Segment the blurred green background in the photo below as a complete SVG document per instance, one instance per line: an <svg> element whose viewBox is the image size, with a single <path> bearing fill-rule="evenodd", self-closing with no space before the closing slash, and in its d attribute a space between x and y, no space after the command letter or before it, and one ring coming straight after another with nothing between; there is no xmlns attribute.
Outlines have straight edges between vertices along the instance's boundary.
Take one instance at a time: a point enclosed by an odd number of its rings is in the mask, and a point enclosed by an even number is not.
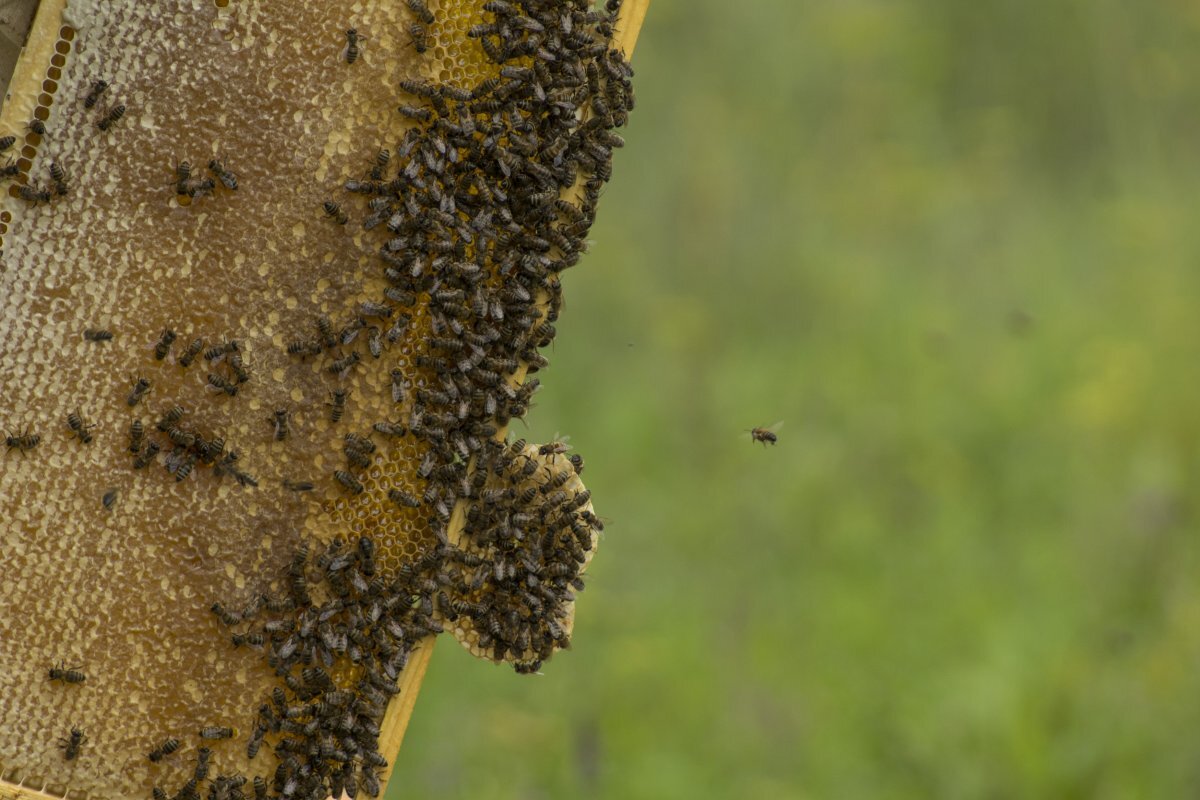
<svg viewBox="0 0 1200 800"><path fill-rule="evenodd" d="M579 608L574 646L531 678L475 660L448 640L439 644L392 781L391 798L1178 798L1200 794L1200 679L1200 565L1195 504L1200 448L1200 6L1192 0L908 0L754 0L654 0L635 57L639 101L584 262L566 277L568 304L526 435L537 441L569 433L608 529ZM750 443L745 429L785 419L776 448Z"/></svg>

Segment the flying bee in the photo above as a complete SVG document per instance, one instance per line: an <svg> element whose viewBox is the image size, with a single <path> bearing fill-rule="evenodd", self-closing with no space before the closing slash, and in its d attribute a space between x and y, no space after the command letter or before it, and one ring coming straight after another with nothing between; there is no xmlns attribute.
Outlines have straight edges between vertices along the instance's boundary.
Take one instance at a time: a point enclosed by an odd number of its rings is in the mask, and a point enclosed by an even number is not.
<svg viewBox="0 0 1200 800"><path fill-rule="evenodd" d="M365 489L362 483L349 473L341 470L337 470L333 473L335 479L344 487L353 494L361 494Z"/></svg>
<svg viewBox="0 0 1200 800"><path fill-rule="evenodd" d="M173 426L184 416L185 410L179 405L174 405L165 412L163 416L157 424L158 430L165 432Z"/></svg>
<svg viewBox="0 0 1200 800"><path fill-rule="evenodd" d="M155 359L160 361L164 359L168 353L171 346L178 335L173 330L164 328L155 346L154 351Z"/></svg>
<svg viewBox="0 0 1200 800"><path fill-rule="evenodd" d="M340 421L344 413L346 400L350 392L346 389L336 389L331 392L332 403L327 403L331 408L331 422L336 423Z"/></svg>
<svg viewBox="0 0 1200 800"><path fill-rule="evenodd" d="M84 337L86 341L99 342L112 340L113 335L110 331L103 329L95 329L89 328L84 330Z"/></svg>
<svg viewBox="0 0 1200 800"><path fill-rule="evenodd" d="M99 100L101 96L110 84L102 78L93 82L84 100L84 108L89 109L93 108Z"/></svg>
<svg viewBox="0 0 1200 800"><path fill-rule="evenodd" d="M186 368L190 366L203 348L204 340L200 337L196 337L189 345L185 351L178 359L179 365Z"/></svg>
<svg viewBox="0 0 1200 800"><path fill-rule="evenodd" d="M102 497L102 505L107 510L111 510L115 504L118 497L118 490L115 488L109 488Z"/></svg>
<svg viewBox="0 0 1200 800"><path fill-rule="evenodd" d="M200 729L199 736L203 739L216 740L232 738L237 735L236 729L229 727L207 726Z"/></svg>
<svg viewBox="0 0 1200 800"><path fill-rule="evenodd" d="M436 19L423 0L405 0L408 7L420 21L426 25L432 25Z"/></svg>
<svg viewBox="0 0 1200 800"><path fill-rule="evenodd" d="M60 662L56 667L52 667L48 672L50 681L60 681L65 683L76 684L82 683L86 680L86 676L83 672L79 671L79 667L69 668L65 667L64 662Z"/></svg>
<svg viewBox="0 0 1200 800"><path fill-rule="evenodd" d="M73 760L78 756L81 746L87 741L87 737L79 728L72 727L69 738L65 737L59 739L59 745L64 751L64 756L66 760Z"/></svg>
<svg viewBox="0 0 1200 800"><path fill-rule="evenodd" d="M239 387L225 378L214 373L208 373L206 380L209 386L216 390L222 391L231 397L238 395Z"/></svg>
<svg viewBox="0 0 1200 800"><path fill-rule="evenodd" d="M135 418L131 423L130 428L130 441L129 452L136 454L140 452L145 437L143 421L139 418Z"/></svg>
<svg viewBox="0 0 1200 800"><path fill-rule="evenodd" d="M394 502L400 505L412 508L416 508L421 505L421 501L412 494L400 489L391 489L388 494L389 498Z"/></svg>
<svg viewBox="0 0 1200 800"><path fill-rule="evenodd" d="M135 458L133 464L133 469L142 469L151 463L160 451L159 445L155 442L151 441L146 447L144 451Z"/></svg>
<svg viewBox="0 0 1200 800"><path fill-rule="evenodd" d="M353 64L357 59L359 55L359 44L360 40L364 40L368 37L359 34L356 28L351 28L346 30L347 45L346 52L346 60L347 64Z"/></svg>
<svg viewBox="0 0 1200 800"><path fill-rule="evenodd" d="M178 750L181 744L180 740L176 738L168 738L150 752L147 757L151 762L158 763L165 757L173 753Z"/></svg>
<svg viewBox="0 0 1200 800"><path fill-rule="evenodd" d="M228 190L237 190L238 186L237 176L226 168L220 160L213 158L209 163L208 168L220 181Z"/></svg>
<svg viewBox="0 0 1200 800"><path fill-rule="evenodd" d="M282 482L283 487L287 490L295 492L306 492L311 491L315 488L313 482L303 481L295 481L284 479Z"/></svg>
<svg viewBox="0 0 1200 800"><path fill-rule="evenodd" d="M756 427L749 430L752 441L757 442L761 442L764 446L768 444L775 445L778 439L777 432L782 425L781 421L769 427Z"/></svg>
<svg viewBox="0 0 1200 800"><path fill-rule="evenodd" d="M78 437L82 443L87 444L91 443L93 438L89 431L95 425L86 423L78 410L67 415L67 423L72 433Z"/></svg>
<svg viewBox="0 0 1200 800"><path fill-rule="evenodd" d="M418 54L423 54L428 48L428 36L427 29L421 23L415 22L409 25L408 30L412 45Z"/></svg>
<svg viewBox="0 0 1200 800"><path fill-rule="evenodd" d="M131 407L137 405L144 397L151 387L151 382L142 376L138 376L130 393L127 398L127 405Z"/></svg>
<svg viewBox="0 0 1200 800"><path fill-rule="evenodd" d="M553 441L549 443L538 446L538 453L543 456L547 455L554 456L566 453L571 447L563 441Z"/></svg>
<svg viewBox="0 0 1200 800"><path fill-rule="evenodd" d="M329 217L335 220L337 224L344 225L348 223L348 218L346 214L341 208L339 204L330 200L326 200L323 204L324 213Z"/></svg>
<svg viewBox="0 0 1200 800"><path fill-rule="evenodd" d="M97 127L102 131L108 131L110 127L121 119L124 115L127 107L123 104L119 104L111 109L101 120L97 122Z"/></svg>

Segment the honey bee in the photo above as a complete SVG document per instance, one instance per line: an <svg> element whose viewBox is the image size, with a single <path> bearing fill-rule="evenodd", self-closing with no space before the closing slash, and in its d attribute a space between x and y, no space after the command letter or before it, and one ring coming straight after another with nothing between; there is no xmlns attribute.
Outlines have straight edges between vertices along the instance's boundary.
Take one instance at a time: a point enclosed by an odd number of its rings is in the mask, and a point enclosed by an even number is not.
<svg viewBox="0 0 1200 800"><path fill-rule="evenodd" d="M144 451L135 458L133 464L133 469L142 469L151 463L160 451L159 445L155 442L151 441L146 447Z"/></svg>
<svg viewBox="0 0 1200 800"><path fill-rule="evenodd" d="M145 396L151 386L151 382L146 378L139 376L136 379L132 389L127 398L127 405L131 407L137 405Z"/></svg>
<svg viewBox="0 0 1200 800"><path fill-rule="evenodd" d="M346 60L347 64L353 64L357 59L359 55L359 41L368 38L359 34L356 28L351 28L346 30L347 43L346 54Z"/></svg>
<svg viewBox="0 0 1200 800"><path fill-rule="evenodd" d="M378 152L375 160L375 164L372 169L370 175L371 179L375 181L382 180L385 171L389 163L391 155L390 151L385 148L381 148ZM387 204L385 199L383 206L385 209Z"/></svg>
<svg viewBox="0 0 1200 800"><path fill-rule="evenodd" d="M87 741L87 737L79 728L72 727L69 738L63 737L59 739L59 745L64 751L64 756L66 760L73 760L78 756L81 746Z"/></svg>
<svg viewBox="0 0 1200 800"><path fill-rule="evenodd" d="M549 443L538 446L538 453L543 456L547 455L554 456L566 453L571 447L563 441L553 441Z"/></svg>
<svg viewBox="0 0 1200 800"><path fill-rule="evenodd" d="M158 430L165 432L175 425L185 414L185 410L180 405L174 405L165 412L163 416L157 424Z"/></svg>
<svg viewBox="0 0 1200 800"><path fill-rule="evenodd" d="M51 178L55 185L55 190L58 195L63 196L68 193L67 179L67 175L61 164L57 161L51 160L49 167Z"/></svg>
<svg viewBox="0 0 1200 800"><path fill-rule="evenodd" d="M50 681L59 681L71 684L78 684L82 683L86 680L86 676L83 672L79 671L79 667L66 668L63 661L56 666L51 668L48 672Z"/></svg>
<svg viewBox="0 0 1200 800"><path fill-rule="evenodd" d="M193 780L197 783L203 781L207 778L209 770L211 754L211 749L207 747L202 747L198 749L197 758L197 764L194 771Z"/></svg>
<svg viewBox="0 0 1200 800"><path fill-rule="evenodd" d="M436 19L427 6L424 0L406 0L407 7L426 25L432 25Z"/></svg>
<svg viewBox="0 0 1200 800"><path fill-rule="evenodd" d="M345 409L346 399L350 392L346 389L336 389L331 392L332 403L327 403L331 408L331 422L336 423L340 421L344 413Z"/></svg>
<svg viewBox="0 0 1200 800"><path fill-rule="evenodd" d="M428 48L428 33L426 27L417 22L413 22L408 29L412 45L418 54L423 54Z"/></svg>
<svg viewBox="0 0 1200 800"><path fill-rule="evenodd" d="M236 729L229 727L207 726L200 729L199 735L201 739L218 740L236 737Z"/></svg>
<svg viewBox="0 0 1200 800"><path fill-rule="evenodd" d="M83 102L85 109L90 109L94 107L99 100L101 96L110 84L102 78L93 82Z"/></svg>
<svg viewBox="0 0 1200 800"><path fill-rule="evenodd" d="M154 352L155 359L160 361L164 359L168 353L171 346L178 335L172 329L164 329L155 345Z"/></svg>
<svg viewBox="0 0 1200 800"><path fill-rule="evenodd" d="M777 443L778 438L777 431L782 425L782 421L769 427L756 427L749 430L752 441L756 442L760 442L765 446L769 444L773 445Z"/></svg>
<svg viewBox="0 0 1200 800"><path fill-rule="evenodd" d="M336 345L337 341L332 328L332 324L330 320L327 316L322 315L317 317L316 323L322 342L326 348L332 348Z"/></svg>
<svg viewBox="0 0 1200 800"><path fill-rule="evenodd" d="M16 141L17 136L11 135L0 137L0 152L10 149Z"/></svg>
<svg viewBox="0 0 1200 800"><path fill-rule="evenodd" d="M271 417L266 420L274 425L274 441L283 441L288 437L290 430L289 426L290 412L286 409L276 409Z"/></svg>
<svg viewBox="0 0 1200 800"><path fill-rule="evenodd" d="M115 504L118 497L118 490L115 488L109 488L102 497L102 505L107 510L111 510Z"/></svg>
<svg viewBox="0 0 1200 800"><path fill-rule="evenodd" d="M335 479L344 487L353 494L361 494L365 489L362 483L349 473L341 470L337 470L333 473Z"/></svg>
<svg viewBox="0 0 1200 800"><path fill-rule="evenodd" d="M127 107L123 104L119 104L111 109L101 120L97 122L97 127L102 131L108 131L110 127L121 119L124 115Z"/></svg>
<svg viewBox="0 0 1200 800"><path fill-rule="evenodd" d="M27 128L33 133L44 137L47 133L47 130L43 121L35 118L27 124Z"/></svg>
<svg viewBox="0 0 1200 800"><path fill-rule="evenodd" d="M584 468L584 460L582 456L578 454L573 454L568 457L568 460L571 464L576 474L581 474Z"/></svg>
<svg viewBox="0 0 1200 800"><path fill-rule="evenodd" d="M294 356L299 356L304 359L310 356L319 355L322 350L321 345L315 341L303 340L295 340L287 345L287 354Z"/></svg>
<svg viewBox="0 0 1200 800"><path fill-rule="evenodd" d="M220 181L228 190L237 190L238 186L237 176L226 168L220 160L216 159L212 159L209 163L208 168Z"/></svg>
<svg viewBox="0 0 1200 800"><path fill-rule="evenodd" d="M35 204L42 203L49 203L52 197L52 193L48 190L35 183L19 187L18 194L21 199L27 202Z"/></svg>
<svg viewBox="0 0 1200 800"><path fill-rule="evenodd" d="M179 365L186 368L190 366L203 348L203 338L197 336L190 344L178 360Z"/></svg>
<svg viewBox="0 0 1200 800"><path fill-rule="evenodd" d="M176 482L180 482L186 479L190 475L194 468L196 461L196 456L189 453L184 453L179 464L176 467L174 471Z"/></svg>
<svg viewBox="0 0 1200 800"><path fill-rule="evenodd" d="M401 104L397 109L402 115L415 120L428 123L432 120L434 115L432 110L424 107L407 104ZM418 50L418 52L423 52L423 50Z"/></svg>
<svg viewBox="0 0 1200 800"><path fill-rule="evenodd" d="M391 500L399 505L412 508L416 508L421 505L421 501L412 494L400 489L393 489L389 491L388 495Z"/></svg>
<svg viewBox="0 0 1200 800"><path fill-rule="evenodd" d="M344 225L348 223L348 218L346 214L341 208L339 204L330 200L326 200L323 204L324 213L329 217L335 220L337 224Z"/></svg>
<svg viewBox="0 0 1200 800"><path fill-rule="evenodd" d="M368 335L368 349L372 356L377 359L381 357L382 353L382 335L377 327L372 326Z"/></svg>
<svg viewBox="0 0 1200 800"><path fill-rule="evenodd" d="M248 633L244 634L232 634L231 640L235 648L245 646L260 648L264 646L266 640L264 635L260 633Z"/></svg>
<svg viewBox="0 0 1200 800"><path fill-rule="evenodd" d="M130 441L129 452L136 454L140 452L144 439L144 426L140 418L136 418L132 420L130 427Z"/></svg>
<svg viewBox="0 0 1200 800"><path fill-rule="evenodd" d="M93 438L89 431L95 424L87 424L78 410L67 415L67 423L72 433L78 437L83 444L88 444L92 442Z"/></svg>
<svg viewBox="0 0 1200 800"><path fill-rule="evenodd" d="M337 374L345 373L361 361L361 355L357 352L352 352L347 356L333 362L327 369L328 373Z"/></svg>
<svg viewBox="0 0 1200 800"><path fill-rule="evenodd" d="M157 747L152 750L147 756L150 761L156 763L160 762L163 758L173 753L178 750L181 744L180 740L176 738L168 738Z"/></svg>
<svg viewBox="0 0 1200 800"><path fill-rule="evenodd" d="M303 481L295 481L284 479L282 482L283 487L287 490L295 492L306 492L311 491L315 488L313 482Z"/></svg>
<svg viewBox="0 0 1200 800"><path fill-rule="evenodd" d="M0 168L0 178L5 178L14 177L21 173L21 168L19 162L14 162L10 157L6 162L4 166Z"/></svg>
<svg viewBox="0 0 1200 800"><path fill-rule="evenodd" d="M401 423L394 423L386 421L381 421L373 424L372 429L384 435L395 437L401 437L407 434L407 428Z"/></svg>
<svg viewBox="0 0 1200 800"><path fill-rule="evenodd" d="M86 341L99 342L112 340L113 335L110 331L103 329L95 329L89 328L84 330L84 337Z"/></svg>
<svg viewBox="0 0 1200 800"><path fill-rule="evenodd" d="M222 391L232 398L238 394L239 388L236 384L232 383L225 378L214 373L208 373L206 380L209 386L217 390Z"/></svg>
<svg viewBox="0 0 1200 800"><path fill-rule="evenodd" d="M377 317L390 318L394 311L392 307L388 305L371 301L363 301L360 307L362 314L367 317Z"/></svg>

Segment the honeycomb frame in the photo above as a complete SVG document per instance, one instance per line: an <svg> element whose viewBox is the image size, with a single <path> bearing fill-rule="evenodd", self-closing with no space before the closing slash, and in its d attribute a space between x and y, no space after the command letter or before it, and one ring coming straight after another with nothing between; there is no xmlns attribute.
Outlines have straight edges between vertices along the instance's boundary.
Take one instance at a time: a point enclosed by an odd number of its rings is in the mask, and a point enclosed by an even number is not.
<svg viewBox="0 0 1200 800"><path fill-rule="evenodd" d="M23 119L50 119L56 103L57 78L37 77L38 64L50 63L52 68L62 70L68 63L71 47L78 33L72 25L61 25L66 4L61 0L44 0L10 88L10 98L0 114L0 127L5 131L17 129ZM380 739L380 748L392 762L399 748L418 688L432 650L432 639L415 651L404 676L405 689L389 709ZM647 2L629 2L621 9L627 24L619 26L618 33L626 54L630 53L646 8ZM20 156L25 160L21 171L27 175L38 159L41 139L32 139L38 134L28 134ZM0 784L0 796L25 797L39 796L19 783ZM13 201L9 199L0 215L0 237L5 236L14 217L10 211ZM348 509L353 506L353 501L335 496L332 506ZM451 527L461 523L461 504L454 511ZM238 0L229 3L216 3L218 8L238 8ZM47 87L46 80L55 80L56 86ZM57 65L54 60L60 57L63 63ZM333 527L333 523L325 522L324 526ZM522 368L518 380L525 374Z"/></svg>

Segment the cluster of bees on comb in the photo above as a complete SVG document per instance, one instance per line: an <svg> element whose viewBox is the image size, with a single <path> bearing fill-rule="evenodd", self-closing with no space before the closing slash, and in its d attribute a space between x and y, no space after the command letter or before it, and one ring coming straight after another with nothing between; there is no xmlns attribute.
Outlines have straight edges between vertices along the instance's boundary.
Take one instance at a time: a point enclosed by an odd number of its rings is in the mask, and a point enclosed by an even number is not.
<svg viewBox="0 0 1200 800"><path fill-rule="evenodd" d="M232 645L257 649L282 682L261 703L246 743L249 758L269 747L278 763L265 777L219 776L207 782L209 798L319 798L378 794L386 762L378 751L380 723L411 652L424 637L453 627L475 652L530 674L569 640L570 610L602 526L578 477L584 461L559 441L538 447L498 440L502 427L526 414L539 380L528 376L548 364L539 351L552 342L562 302L561 272L579 262L603 186L611 177L612 153L633 104L630 66L611 43L620 0L595 8L585 0L488 0L483 21L468 32L494 66L494 75L469 88L411 78L401 82L398 112L412 123L395 150L381 149L363 177L343 184L348 197L323 203L327 219L344 226L364 204L362 226L380 237L381 294L362 301L348 321L317 317L311 330L287 344L290 356L318 360L330 381L329 419L339 422L349 393L340 382L403 339L416 315L428 317L432 335L420 342L415 364L431 378L414 389L399 369L392 370L390 390L400 418L378 420L370 434L417 437L427 452L416 471L425 491L389 490L389 501L424 514L436 545L388 575L377 566L373 540L334 541L314 556L303 545L278 580L279 593L211 607L232 632ZM330 477L349 496L367 491L360 474L373 463L376 446L370 435L347 434L343 450L347 462ZM432 14L420 0L406 0L414 16L409 37L418 53L427 48ZM208 762L173 795L156 788L156 797L200 798ZM368 36L347 30L346 64L354 64ZM270 419L276 440L288 436L288 414L281 408ZM450 531L453 509L464 506L462 532ZM284 488L310 490L311 482L294 482Z"/></svg>

